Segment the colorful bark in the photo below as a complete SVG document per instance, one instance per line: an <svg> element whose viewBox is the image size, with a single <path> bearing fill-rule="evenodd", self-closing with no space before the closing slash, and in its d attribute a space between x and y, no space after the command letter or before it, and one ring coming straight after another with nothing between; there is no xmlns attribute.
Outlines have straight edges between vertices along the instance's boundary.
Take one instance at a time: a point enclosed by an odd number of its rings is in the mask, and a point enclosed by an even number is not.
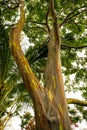
<svg viewBox="0 0 87 130"><path fill-rule="evenodd" d="M48 58L46 70L45 81L46 82L45 87L42 87L39 82L38 80L33 73L28 62L23 53L20 46L20 42L19 40L21 31L22 31L25 20L25 13L23 9L24 7L23 2L19 1L21 2L20 10L21 16L20 14L20 19L16 26L15 27L11 29L10 36L10 44L11 50L13 54L15 60L17 64L24 83L32 99L34 106L35 115L36 123L36 129L39 130L69 130L71 129L70 126L68 114L67 110L66 101L64 90L63 82L62 77L61 65L60 60L60 48L59 33L59 29L57 25L57 21L56 16L53 9L53 5L52 0L50 4L51 13L53 20L53 30L49 32L50 41L48 47Z"/></svg>

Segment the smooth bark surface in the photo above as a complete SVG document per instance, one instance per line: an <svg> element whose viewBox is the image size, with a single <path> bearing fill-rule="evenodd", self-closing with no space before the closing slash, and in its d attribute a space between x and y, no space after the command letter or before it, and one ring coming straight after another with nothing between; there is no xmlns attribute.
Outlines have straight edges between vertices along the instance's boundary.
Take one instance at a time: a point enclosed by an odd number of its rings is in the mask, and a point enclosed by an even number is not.
<svg viewBox="0 0 87 130"><path fill-rule="evenodd" d="M67 101L68 104L76 104L82 106L87 106L87 101L85 100L81 100L72 98L68 98Z"/></svg>
<svg viewBox="0 0 87 130"><path fill-rule="evenodd" d="M61 67L60 54L60 45L59 34L59 30L57 22L57 18L55 13L54 10L53 1L50 1L49 7L50 5L50 10L51 16L53 20L53 29L48 31L50 39L48 46L48 57L45 74L45 87L42 87L39 82L38 80L33 73L28 62L25 57L21 49L20 44L20 34L23 28L25 21L25 13L23 9L24 7L24 5L22 1L20 1L20 19L16 26L15 27L11 29L10 36L10 45L12 53L17 64L24 83L32 99L34 106L35 115L36 123L36 130L71 130L70 125L70 123L67 110L67 105L65 95L63 82L62 75Z"/></svg>

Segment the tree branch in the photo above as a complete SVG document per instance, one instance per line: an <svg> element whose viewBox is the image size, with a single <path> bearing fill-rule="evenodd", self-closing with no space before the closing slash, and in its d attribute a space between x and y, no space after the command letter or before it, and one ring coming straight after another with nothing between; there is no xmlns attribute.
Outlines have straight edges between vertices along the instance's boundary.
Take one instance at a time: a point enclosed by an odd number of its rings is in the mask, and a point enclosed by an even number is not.
<svg viewBox="0 0 87 130"><path fill-rule="evenodd" d="M77 12L75 15L74 13L79 10L83 8L87 7L87 6L83 6L81 7L80 7L76 9L67 15L63 22L59 25L60 27L66 23L68 21L74 17L80 14L85 11L87 11L87 9L85 9L80 12Z"/></svg>
<svg viewBox="0 0 87 130"><path fill-rule="evenodd" d="M38 26L34 27L30 27L30 29L38 29L38 28L44 31L45 32L47 32L47 30L42 27Z"/></svg>
<svg viewBox="0 0 87 130"><path fill-rule="evenodd" d="M46 26L46 23L42 23L37 21L34 21L32 20L28 22L32 23L42 25Z"/></svg>
<svg viewBox="0 0 87 130"><path fill-rule="evenodd" d="M50 12L52 17L53 23L53 29L54 33L55 43L59 46L60 46L60 42L59 29L59 24L57 22L57 17L54 7L54 1L52 0L50 0Z"/></svg>
<svg viewBox="0 0 87 130"><path fill-rule="evenodd" d="M32 28L39 28L42 29L44 31L47 32L47 30L45 28L46 28L46 23L42 23L37 21L29 21L28 23L30 22L30 23L32 23L36 25L35 27L30 27L31 30ZM37 26L37 27L36 27Z"/></svg>
<svg viewBox="0 0 87 130"><path fill-rule="evenodd" d="M75 104L83 106L86 106L87 108L87 101L83 101L78 99L71 98L67 98L67 103L70 104Z"/></svg>
<svg viewBox="0 0 87 130"><path fill-rule="evenodd" d="M46 26L48 30L48 32L50 32L50 28L48 22L48 18L50 10L48 7L48 10L46 14Z"/></svg>
<svg viewBox="0 0 87 130"><path fill-rule="evenodd" d="M63 44L61 46L66 48L70 48L79 49L86 48L87 46L87 45L77 46L71 46Z"/></svg>
<svg viewBox="0 0 87 130"><path fill-rule="evenodd" d="M11 6L11 4L9 7L9 3L5 2L1 1L3 2L0 2L1 7L3 4L5 7L3 11L3 12L9 10L13 10L18 8L19 7L19 3L12 3L16 5L15 6Z"/></svg>
<svg viewBox="0 0 87 130"><path fill-rule="evenodd" d="M22 76L22 78L26 87L27 88L34 103L37 103L35 102L40 101L36 99L38 98L42 95L40 95L43 90L43 89L40 84L38 80L35 76L31 69L30 65L29 64L22 51L20 44L20 35L24 25L25 21L25 16L24 5L22 1L20 0L19 0L20 4L20 18L17 24L11 29L10 34L10 44L11 50L13 54L15 60L18 66L20 73Z"/></svg>

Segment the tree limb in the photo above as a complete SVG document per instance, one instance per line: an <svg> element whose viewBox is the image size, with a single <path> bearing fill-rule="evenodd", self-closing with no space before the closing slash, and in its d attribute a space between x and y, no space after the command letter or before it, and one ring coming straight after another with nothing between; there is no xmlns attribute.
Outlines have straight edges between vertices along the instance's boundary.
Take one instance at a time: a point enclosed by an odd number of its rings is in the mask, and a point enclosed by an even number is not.
<svg viewBox="0 0 87 130"><path fill-rule="evenodd" d="M13 10L18 8L19 7L19 3L12 3L16 5L12 6L10 5L9 7L9 3L5 2L1 1L3 2L0 2L1 7L3 4L5 8L4 7L3 12L9 10Z"/></svg>
<svg viewBox="0 0 87 130"><path fill-rule="evenodd" d="M71 98L67 98L67 103L70 104L75 104L83 106L86 106L87 108L87 101L83 101L78 99Z"/></svg>
<svg viewBox="0 0 87 130"><path fill-rule="evenodd" d="M60 46L60 42L59 29L59 25L57 21L57 17L54 7L54 1L52 0L50 0L50 12L52 17L53 23L53 28L55 41L56 45Z"/></svg>
<svg viewBox="0 0 87 130"><path fill-rule="evenodd" d="M79 49L86 48L87 46L87 45L77 46L73 46L62 44L61 46L66 48L70 48Z"/></svg>
<svg viewBox="0 0 87 130"><path fill-rule="evenodd" d="M87 9L85 9L81 11L80 11L75 14L75 12L83 8L86 8L87 6L84 6L80 7L76 9L67 15L63 22L59 25L60 27L66 23L68 21L74 17L80 14L85 11L87 11Z"/></svg>
<svg viewBox="0 0 87 130"><path fill-rule="evenodd" d="M30 27L30 29L37 28L39 28L46 32L48 31L44 28L46 28L46 23L42 23L37 21L29 21L28 24L29 22L35 24L37 26L33 27Z"/></svg>
<svg viewBox="0 0 87 130"><path fill-rule="evenodd" d="M38 26L34 26L36 27L30 27L31 31L33 29L37 29L40 28L38 29L45 31L43 32L47 32L47 30L42 27Z"/></svg>
<svg viewBox="0 0 87 130"><path fill-rule="evenodd" d="M48 30L49 33L50 29L48 22L48 18L50 10L48 7L48 10L46 14L46 26Z"/></svg>
<svg viewBox="0 0 87 130"><path fill-rule="evenodd" d="M38 80L35 76L31 69L30 65L29 64L22 51L20 44L20 35L24 25L25 21L25 17L24 4L21 0L19 0L20 4L20 18L17 24L11 29L10 34L10 47L15 60L18 66L20 74L22 75L22 78L26 87L28 90L28 91L30 94L33 101L34 102L36 103L37 101L37 97L39 98L40 95L43 90L43 89L40 84Z"/></svg>
<svg viewBox="0 0 87 130"><path fill-rule="evenodd" d="M41 25L46 26L46 23L44 23L36 21L31 20L31 21L28 22L32 23Z"/></svg>

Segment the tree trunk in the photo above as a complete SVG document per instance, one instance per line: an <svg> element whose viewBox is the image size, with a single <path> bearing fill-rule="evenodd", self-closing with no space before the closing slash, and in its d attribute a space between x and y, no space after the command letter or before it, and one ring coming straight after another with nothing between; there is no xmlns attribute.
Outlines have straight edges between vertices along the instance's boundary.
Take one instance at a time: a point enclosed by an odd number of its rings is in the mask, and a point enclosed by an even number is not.
<svg viewBox="0 0 87 130"><path fill-rule="evenodd" d="M60 48L59 31L58 31L59 29L57 25L57 19L56 19L53 7L53 5L52 0L50 4L51 13L53 20L53 27L52 31L49 31L50 43L49 41L48 48L48 59L46 68L45 79L45 87L42 87L39 82L38 80L33 73L28 62L23 53L20 46L20 40L19 42L20 34L21 33L25 20L24 21L25 13L23 9L24 7L23 2L20 0L20 5L21 3L20 10L20 19L16 26L15 27L11 29L10 36L10 45L12 53L17 64L24 83L32 99L34 106L35 115L36 123L36 130L71 130L70 125L67 109L67 107L65 95L63 82L62 77L61 67L60 58Z"/></svg>

